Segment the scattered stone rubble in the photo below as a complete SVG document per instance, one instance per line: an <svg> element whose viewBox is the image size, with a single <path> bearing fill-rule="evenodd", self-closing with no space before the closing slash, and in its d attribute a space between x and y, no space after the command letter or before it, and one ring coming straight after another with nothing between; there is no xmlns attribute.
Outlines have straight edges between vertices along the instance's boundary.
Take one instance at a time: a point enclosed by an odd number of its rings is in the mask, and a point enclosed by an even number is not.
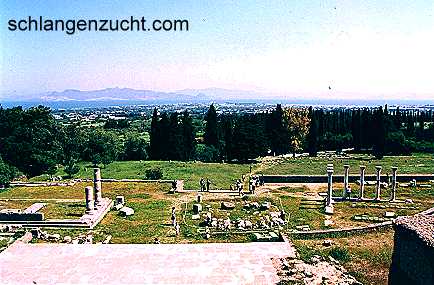
<svg viewBox="0 0 434 285"><path fill-rule="evenodd" d="M238 230L269 229L277 227L282 228L287 222L282 218L282 212L269 212L264 215L259 215L259 212L253 214L252 218L247 218L243 219L239 218L230 220L229 213L226 218L219 218L213 217L211 212L209 212L202 214L203 220L202 225L219 230L227 230L234 229ZM192 215L192 219L198 219L201 217L197 214Z"/></svg>
<svg viewBox="0 0 434 285"><path fill-rule="evenodd" d="M344 267L336 260L331 257L327 260L320 256L316 255L311 258L309 263L304 262L301 260L290 258L283 258L273 259L273 264L277 271L280 281L278 284L334 284L361 284L353 276L349 275Z"/></svg>
<svg viewBox="0 0 434 285"><path fill-rule="evenodd" d="M82 233L74 237L69 236L71 235L66 235L62 238L61 234L54 233L56 234L51 234L46 231L44 231L39 228L35 228L30 230L30 232L33 238L52 243L78 244L92 244L94 239L94 234L102 235L102 233L98 231L90 231L86 233ZM103 241L96 244L107 244L111 242L112 236L108 234Z"/></svg>

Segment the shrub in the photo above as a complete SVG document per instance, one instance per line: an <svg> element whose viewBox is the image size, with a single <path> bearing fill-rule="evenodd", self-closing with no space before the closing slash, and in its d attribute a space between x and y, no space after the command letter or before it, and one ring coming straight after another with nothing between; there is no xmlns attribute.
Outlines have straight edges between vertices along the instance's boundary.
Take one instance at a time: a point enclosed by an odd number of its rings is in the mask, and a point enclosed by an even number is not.
<svg viewBox="0 0 434 285"><path fill-rule="evenodd" d="M351 257L349 252L347 248L341 247L333 247L330 251L329 255L333 257L333 258L342 262L347 262L351 260Z"/></svg>
<svg viewBox="0 0 434 285"><path fill-rule="evenodd" d="M219 153L217 149L213 146L207 146L203 144L198 144L195 151L196 153L196 159L203 162L212 162L217 160Z"/></svg>
<svg viewBox="0 0 434 285"><path fill-rule="evenodd" d="M406 155L410 153L410 148L407 142L406 141L404 134L400 131L396 132L390 132L386 138L386 151L388 154L397 155Z"/></svg>
<svg viewBox="0 0 434 285"><path fill-rule="evenodd" d="M163 172L161 168L157 167L158 168L147 169L145 172L145 177L146 179L155 180L162 179L163 176Z"/></svg>
<svg viewBox="0 0 434 285"><path fill-rule="evenodd" d="M11 181L16 177L18 173L17 169L13 166L11 166L3 161L1 157L0 158L0 186L8 186L10 182Z"/></svg>

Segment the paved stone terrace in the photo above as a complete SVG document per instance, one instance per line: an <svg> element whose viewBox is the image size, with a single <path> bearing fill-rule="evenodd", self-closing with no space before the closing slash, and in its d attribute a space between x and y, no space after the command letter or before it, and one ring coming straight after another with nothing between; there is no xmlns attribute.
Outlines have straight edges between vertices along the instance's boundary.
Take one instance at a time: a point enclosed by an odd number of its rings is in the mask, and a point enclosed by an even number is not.
<svg viewBox="0 0 434 285"><path fill-rule="evenodd" d="M281 242L252 243L186 244L123 244L89 245L39 244L15 244L0 254L0 279L2 284L136 284L274 284L279 280L271 261L271 257L295 257L295 250L289 243Z"/></svg>

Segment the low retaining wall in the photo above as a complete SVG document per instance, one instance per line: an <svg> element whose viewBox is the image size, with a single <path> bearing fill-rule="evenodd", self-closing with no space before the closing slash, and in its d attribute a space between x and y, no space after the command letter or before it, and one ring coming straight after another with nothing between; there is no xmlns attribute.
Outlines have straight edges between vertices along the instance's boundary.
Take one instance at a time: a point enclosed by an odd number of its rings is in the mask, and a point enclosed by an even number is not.
<svg viewBox="0 0 434 285"><path fill-rule="evenodd" d="M387 221L381 223L371 224L364 226L350 228L332 229L322 230L300 231L293 231L288 233L288 235L294 238L302 239L317 238L321 238L332 237L338 235L350 235L355 234L366 233L374 231L386 229L392 227L392 221Z"/></svg>
<svg viewBox="0 0 434 285"><path fill-rule="evenodd" d="M1 222L18 221L43 221L44 217L43 213L37 213L39 212L33 213L26 213L23 212L19 213L0 213L0 220Z"/></svg>
<svg viewBox="0 0 434 285"><path fill-rule="evenodd" d="M328 179L327 175L263 175L262 178L265 183L327 183ZM425 181L434 180L434 174L401 174L397 176L397 182L409 182L415 178L417 182L421 181ZM344 175L333 175L333 182L343 183L344 179ZM360 179L360 175L351 174L349 177L349 182L355 182ZM376 175L365 175L365 181L376 181ZM381 175L381 182L389 182L389 177L391 180L391 175Z"/></svg>
<svg viewBox="0 0 434 285"><path fill-rule="evenodd" d="M17 181L10 183L10 187L38 187L61 186L72 186L76 183L85 182L93 182L93 179L75 179L77 180L72 180L68 182L64 181L65 182L25 182ZM103 178L100 182L110 182L133 183L171 183L171 184L175 182L176 187L177 191L183 190L184 184L184 180L170 180L166 179L162 180L157 180L135 179L121 179Z"/></svg>

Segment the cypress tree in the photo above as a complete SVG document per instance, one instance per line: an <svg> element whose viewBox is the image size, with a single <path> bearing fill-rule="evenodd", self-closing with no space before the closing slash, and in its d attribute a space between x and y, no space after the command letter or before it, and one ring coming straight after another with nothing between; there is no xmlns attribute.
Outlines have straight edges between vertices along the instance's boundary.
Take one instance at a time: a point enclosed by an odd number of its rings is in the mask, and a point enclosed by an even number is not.
<svg viewBox="0 0 434 285"><path fill-rule="evenodd" d="M168 132L169 130L168 142L168 146L167 150L168 154L168 158L171 160L184 160L184 147L183 143L184 143L182 134L182 130L180 127L178 120L178 112L174 112L170 114L169 125Z"/></svg>
<svg viewBox="0 0 434 285"><path fill-rule="evenodd" d="M414 118L412 113L408 114L407 118L406 135L409 137L413 137L415 133Z"/></svg>
<svg viewBox="0 0 434 285"><path fill-rule="evenodd" d="M353 144L354 148L356 151L360 151L361 149L362 142L361 141L361 114L359 109L357 110L353 110L352 115L352 122L351 127L353 139Z"/></svg>
<svg viewBox="0 0 434 285"><path fill-rule="evenodd" d="M285 122L284 117L283 110L280 104L277 104L276 109L271 112L266 120L269 141L269 145L272 152L278 154L283 154L289 152L289 138L288 129Z"/></svg>
<svg viewBox="0 0 434 285"><path fill-rule="evenodd" d="M159 134L160 136L159 129L159 121L157 108L154 108L153 114L151 122L150 139L150 158L156 160L160 159L160 139Z"/></svg>
<svg viewBox="0 0 434 285"><path fill-rule="evenodd" d="M204 139L204 143L208 146L214 146L217 150L218 148L219 141L218 138L217 117L216 109L215 108L213 104L212 103L205 117L206 124L205 128Z"/></svg>
<svg viewBox="0 0 434 285"><path fill-rule="evenodd" d="M189 160L192 158L195 146L195 137L194 128L192 123L192 119L187 110L185 110L183 114L182 121L182 125L183 147L183 160Z"/></svg>
<svg viewBox="0 0 434 285"><path fill-rule="evenodd" d="M418 120L419 124L418 133L418 137L422 140L426 139L424 137L425 118L425 114L424 112L420 112Z"/></svg>
<svg viewBox="0 0 434 285"><path fill-rule="evenodd" d="M379 108L379 109L375 111L375 116L374 120L375 124L374 127L375 133L374 131L375 138L374 142L373 151L374 156L378 159L382 159L384 155L385 151L385 150L386 128L384 115L382 107Z"/></svg>
<svg viewBox="0 0 434 285"><path fill-rule="evenodd" d="M233 159L232 151L233 145L233 122L231 116L227 116L223 118L222 122L222 126L224 138L225 146L224 144L225 149L225 151L224 149L226 159L229 161Z"/></svg>
<svg viewBox="0 0 434 285"><path fill-rule="evenodd" d="M312 157L317 155L317 151L318 131L318 123L317 121L315 112L312 107L309 107L309 111L310 123L308 135L307 139L308 141L308 148L309 156L313 156Z"/></svg>
<svg viewBox="0 0 434 285"><path fill-rule="evenodd" d="M169 140L170 130L169 132L170 124L169 118L167 114L168 113L163 113L159 122L158 127L158 135L160 147L160 154L159 159L162 160L168 160L169 158L169 154L168 149L172 146L169 144Z"/></svg>
<svg viewBox="0 0 434 285"><path fill-rule="evenodd" d="M399 106L398 106L395 112L394 120L395 126L398 131L401 129L401 125L402 121L401 114Z"/></svg>

